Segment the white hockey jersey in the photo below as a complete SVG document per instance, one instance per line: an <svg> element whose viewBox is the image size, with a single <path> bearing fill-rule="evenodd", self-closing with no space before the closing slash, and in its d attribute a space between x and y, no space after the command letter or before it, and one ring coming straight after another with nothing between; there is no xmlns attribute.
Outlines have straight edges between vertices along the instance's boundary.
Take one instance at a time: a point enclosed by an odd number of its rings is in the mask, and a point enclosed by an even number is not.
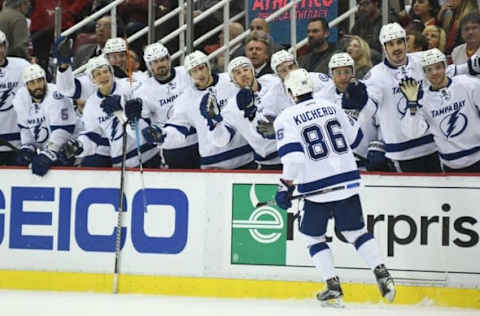
<svg viewBox="0 0 480 316"><path fill-rule="evenodd" d="M142 86L134 93L134 96L141 98L143 102L142 113L142 117L150 119L152 124L164 129L166 123L173 115L176 103L179 97L188 89L193 88L193 84L188 74L182 65L172 69L173 78L169 82L163 83L152 77L143 82ZM196 133L187 136L181 147L190 146L197 143L198 141ZM176 149L174 148L165 147L169 144L164 144L161 148L168 149Z"/></svg>
<svg viewBox="0 0 480 316"><path fill-rule="evenodd" d="M267 165L280 164L280 158L278 157L275 139L267 139L257 132L256 128L258 123L259 117L261 117L263 101L265 95L273 85L271 78L265 75L257 79L260 87L260 91L254 93L254 103L257 108L257 114L252 121L244 117L244 112L239 109L237 104L236 95L230 98L227 104L221 111L223 121L218 124L213 131L207 132L211 142L220 147L226 146L232 139L232 134L239 133L248 143L254 151L254 158L258 163Z"/></svg>
<svg viewBox="0 0 480 316"><path fill-rule="evenodd" d="M18 122L21 132L21 144L33 146L42 150L49 149L58 152L67 139L77 135L81 127L81 123L74 109L73 103L72 99L65 97L56 91L56 86L53 84L48 84L46 94L42 102L38 103L33 102L32 97L25 86L19 89L13 101L13 104L18 117Z"/></svg>
<svg viewBox="0 0 480 316"><path fill-rule="evenodd" d="M294 104L290 97L289 97L281 80L278 80L275 85L269 91L266 95L264 99L263 106L263 114L271 116L276 117L287 107ZM310 72L309 76L313 84L313 92L318 92L324 89L331 83L331 78L327 75L322 73L318 73Z"/></svg>
<svg viewBox="0 0 480 316"><path fill-rule="evenodd" d="M113 166L120 166L122 159L122 143L123 129L122 124L118 118L113 115L107 115L100 106L104 98L98 91L87 99L82 119L84 122L85 130L79 137L79 141L81 141L84 149L80 157L96 154L98 146L109 146L112 159ZM126 167L137 167L139 164L137 153L137 146L135 129L128 124L126 128L127 134L127 154ZM120 95L122 98L122 102L132 96L132 88L128 82L119 80L114 80L114 85L110 95ZM142 154L142 161L145 162L149 160L157 154L158 150L155 145L146 143L141 132L139 132L139 138L140 150ZM138 127L140 131L144 128L149 124L140 118ZM108 143L104 144L106 138Z"/></svg>
<svg viewBox="0 0 480 316"><path fill-rule="evenodd" d="M17 124L17 115L12 102L17 91L24 85L23 83L22 76L24 69L30 65L26 60L19 58L11 57L7 57L4 65L0 67L0 138L9 142L18 148L20 144L20 130ZM11 151L11 149L5 146L0 146L0 151Z"/></svg>
<svg viewBox="0 0 480 316"><path fill-rule="evenodd" d="M165 148L174 148L183 147L187 136L197 132L198 138L201 168L205 169L209 168L234 169L250 163L253 159L252 149L247 142L239 133L235 133L227 146L219 147L212 143L208 135L209 131L207 121L200 113L200 102L203 96L208 93L212 93L216 98L221 110L226 106L228 99L237 94L239 90L231 81L227 74L223 73L214 76L214 84L203 91L193 87L184 92L178 99L175 105L173 116L167 123L165 128L166 138L164 144Z"/></svg>
<svg viewBox="0 0 480 316"><path fill-rule="evenodd" d="M282 177L288 180L293 180L297 187L298 192L305 193L336 187L342 187L341 189L319 195L311 196L306 199L316 202L324 202L341 200L358 193L360 182L360 177L350 144L355 142L358 132L351 124L348 117L343 110L328 100L316 99L311 99L285 109L277 118L274 123L277 139L278 152L284 167Z"/></svg>
<svg viewBox="0 0 480 316"><path fill-rule="evenodd" d="M419 102L423 107L419 109L415 115L406 114L402 121L402 129L405 134L414 137L418 137L428 132L433 134L434 140L438 148L441 161L447 166L455 169L464 168L480 161L480 112L480 80L467 76L457 76L449 79L448 87L435 91L430 88L425 90L423 98Z"/></svg>
<svg viewBox="0 0 480 316"><path fill-rule="evenodd" d="M385 144L386 156L393 160L406 160L413 159L428 155L436 151L436 147L433 141L433 136L428 134L417 138L413 138L409 137L402 132L401 125L401 120L406 112L406 100L400 90L399 85L400 81L406 77L411 77L423 84L423 89L428 89L428 84L424 82L424 73L420 62L421 54L419 53L407 54L407 63L399 67L392 66L387 60L374 66L365 76L363 79L367 87L369 96L377 105L376 120L380 126ZM466 69L464 65L456 67L452 65L447 68L447 72L452 76L456 74L458 69L463 71Z"/></svg>
<svg viewBox="0 0 480 316"><path fill-rule="evenodd" d="M358 122L361 132L358 134L359 138L355 141L355 145L353 146L354 153L366 159L368 152L368 146L371 141L378 139L378 129L373 116L377 110L375 103L370 99L364 108L356 118L350 117ZM336 87L334 82L330 81L323 89L313 94L315 100L318 98L330 101L342 109L342 101L343 93L339 92ZM348 114L348 110L344 111Z"/></svg>

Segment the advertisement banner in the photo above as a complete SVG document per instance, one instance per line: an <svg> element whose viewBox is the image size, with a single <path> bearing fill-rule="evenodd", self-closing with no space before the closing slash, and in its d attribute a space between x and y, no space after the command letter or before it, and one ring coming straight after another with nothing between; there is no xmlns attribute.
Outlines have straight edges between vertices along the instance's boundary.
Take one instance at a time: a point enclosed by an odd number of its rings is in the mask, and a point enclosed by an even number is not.
<svg viewBox="0 0 480 316"><path fill-rule="evenodd" d="M329 21L337 17L338 5L338 0L301 0L296 6L296 14L297 40L299 41L307 36L307 29L308 21L312 19L322 17ZM250 24L253 19L257 17L265 19L274 12L287 5L291 1L283 0L249 0L248 15ZM276 43L290 45L290 12L287 11L278 17L273 21L269 23L270 33ZM334 28L330 31L329 42L336 42L338 34L337 29Z"/></svg>

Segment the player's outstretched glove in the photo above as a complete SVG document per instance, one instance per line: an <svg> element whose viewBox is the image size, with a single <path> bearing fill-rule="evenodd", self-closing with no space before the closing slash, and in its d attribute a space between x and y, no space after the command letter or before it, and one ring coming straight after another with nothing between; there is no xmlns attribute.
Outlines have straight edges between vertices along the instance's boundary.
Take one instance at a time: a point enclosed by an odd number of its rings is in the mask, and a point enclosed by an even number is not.
<svg viewBox="0 0 480 316"><path fill-rule="evenodd" d="M80 155L83 151L83 148L82 143L72 138L73 139L68 139L61 148L59 152L58 153L58 160L59 160L63 163L67 162L76 156Z"/></svg>
<svg viewBox="0 0 480 316"><path fill-rule="evenodd" d="M256 129L259 134L263 137L269 139L275 139L275 132L273 123L275 119L273 116L263 115L258 120Z"/></svg>
<svg viewBox="0 0 480 316"><path fill-rule="evenodd" d="M407 101L407 109L411 109L410 110L411 115L415 115L417 108L422 107L418 102L423 96L423 91L419 82L414 79L410 77L405 77L407 78L402 79L399 85L400 90L406 99Z"/></svg>
<svg viewBox="0 0 480 316"><path fill-rule="evenodd" d="M129 122L134 122L138 120L141 116L143 102L141 98L136 98L126 101L125 106L125 114Z"/></svg>
<svg viewBox="0 0 480 316"><path fill-rule="evenodd" d="M257 111L257 107L253 104L255 99L253 90L245 88L242 88L237 94L236 98L238 109L244 112L244 117L249 119L251 122L255 117L255 115Z"/></svg>
<svg viewBox="0 0 480 316"><path fill-rule="evenodd" d="M110 95L112 96L108 96L101 102L100 106L105 113L109 115L113 115L113 113L117 112L122 111L121 102L121 96L117 95Z"/></svg>
<svg viewBox="0 0 480 316"><path fill-rule="evenodd" d="M64 36L59 36L56 40L53 46L52 53L53 56L57 59L57 63L58 65L67 64L72 64L73 51L72 46L73 48L73 40L68 38Z"/></svg>
<svg viewBox="0 0 480 316"><path fill-rule="evenodd" d="M50 150L44 150L46 151L41 151L38 155L34 156L32 160L32 173L40 176L44 176L48 171L51 166L57 159L57 155L54 151Z"/></svg>
<svg viewBox="0 0 480 316"><path fill-rule="evenodd" d="M207 93L202 98L200 104L200 112L203 117L207 120L208 127L211 132L214 129L218 123L222 121L223 119L220 112L220 108L214 95Z"/></svg>
<svg viewBox="0 0 480 316"><path fill-rule="evenodd" d="M281 208L287 210L285 209L289 209L292 205L291 200L293 192L295 188L295 186L293 185L289 185L286 180L280 179L280 183L277 188L277 191L275 197L276 204Z"/></svg>
<svg viewBox="0 0 480 316"><path fill-rule="evenodd" d="M24 147L23 145L18 153L17 151L16 159L16 163L17 165L26 166L31 162L33 158L36 154L35 147L31 145L24 145Z"/></svg>
<svg viewBox="0 0 480 316"><path fill-rule="evenodd" d="M371 141L368 147L367 160L366 167L368 171L382 171L386 170L387 161L385 155L385 144L381 141Z"/></svg>
<svg viewBox="0 0 480 316"><path fill-rule="evenodd" d="M156 126L149 126L142 129L142 134L146 142L152 144L162 144L164 141L166 135L162 132L161 128L160 128Z"/></svg>
<svg viewBox="0 0 480 316"><path fill-rule="evenodd" d="M477 76L475 75L480 75L480 55L477 55L475 54L467 61L470 75Z"/></svg>
<svg viewBox="0 0 480 316"><path fill-rule="evenodd" d="M343 94L342 99L342 108L348 110L352 110L361 111L368 101L368 95L366 85L358 80L354 79L347 86Z"/></svg>

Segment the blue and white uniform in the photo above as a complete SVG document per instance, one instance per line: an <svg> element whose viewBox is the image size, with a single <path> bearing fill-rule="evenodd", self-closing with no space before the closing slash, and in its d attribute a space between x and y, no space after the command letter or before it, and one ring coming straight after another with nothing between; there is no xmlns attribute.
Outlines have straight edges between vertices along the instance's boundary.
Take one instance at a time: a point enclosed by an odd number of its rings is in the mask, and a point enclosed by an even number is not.
<svg viewBox="0 0 480 316"><path fill-rule="evenodd" d="M203 90L192 87L183 93L177 100L172 118L167 123L165 129L166 137L164 143L165 148L177 148L186 142L188 136L197 133L198 138L201 168L204 169L210 168L233 169L244 166L252 162L253 158L253 153L252 149L244 138L238 133L232 133L232 139L227 146L221 147L216 146L210 141L208 124L206 119L201 115L200 108L200 101L205 94L210 93L214 95L221 110L226 106L228 99L237 94L239 90L231 81L227 74L223 73L214 76L214 81L213 85Z"/></svg>
<svg viewBox="0 0 480 316"><path fill-rule="evenodd" d="M480 81L473 77L461 75L449 79L448 86L439 90L434 90L430 87L424 91L424 97L418 102L423 106L417 110L415 115L406 114L402 120L402 132L413 138L417 138L427 133L432 133L442 164L453 169L465 168L480 161L480 132L478 128L480 124Z"/></svg>

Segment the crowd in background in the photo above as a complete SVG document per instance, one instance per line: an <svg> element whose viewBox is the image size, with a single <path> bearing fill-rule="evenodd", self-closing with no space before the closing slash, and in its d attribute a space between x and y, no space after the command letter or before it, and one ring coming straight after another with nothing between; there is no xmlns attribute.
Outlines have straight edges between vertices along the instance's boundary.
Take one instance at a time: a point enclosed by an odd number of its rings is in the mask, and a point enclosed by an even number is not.
<svg viewBox="0 0 480 316"><path fill-rule="evenodd" d="M412 0L411 3L390 14L388 22L399 22L407 32L407 51L412 53L437 48L447 56L449 64L463 64L480 51L480 15L477 0ZM355 62L356 76L360 80L376 64L382 62L383 47L379 40L379 35L383 22L381 8L383 0L357 0L359 8L355 23L349 30L344 22L339 26L337 43L328 42L330 31L326 19L315 19L309 22L307 30L308 44L297 52L298 64L310 72L329 74L329 62L334 53L347 52ZM0 12L0 30L5 33L8 43L7 56L23 58L32 63L39 64L46 72L48 81L54 81L55 72L52 66L51 52L54 45L54 10L58 1L38 0L3 0L3 8ZM270 67L270 59L273 53L289 47L275 42L270 32L268 23L263 19L255 17L248 26L238 22L231 23L229 38L232 39L239 35L248 27L253 31L244 41L230 48L231 55L230 59L240 56L248 57L254 68L257 79L266 74L275 74L275 70ZM73 36L73 70L85 64L88 60L104 53L105 44L111 36L111 17L107 14L86 26ZM117 37L129 36L147 25L148 0L127 0L118 7ZM61 0L62 12L62 31L111 2L107 0ZM143 50L146 45L146 38L131 43L128 56L134 71L148 72L143 56ZM223 18L221 8L217 13L202 21L195 29L195 38L222 23ZM209 54L223 45L223 35L221 31L219 36L203 42L197 49ZM169 12L178 5L177 1L159 0L155 2L155 14L157 18ZM156 38L160 39L178 27L178 20L173 18L156 31ZM225 71L223 63L224 56L221 54L211 61L212 70L219 73ZM195 3L195 16L219 1L204 1L200 0ZM231 16L243 10L244 1L233 1L230 5ZM165 45L171 53L178 50L178 40L172 40ZM346 9L341 3L339 15Z"/></svg>

